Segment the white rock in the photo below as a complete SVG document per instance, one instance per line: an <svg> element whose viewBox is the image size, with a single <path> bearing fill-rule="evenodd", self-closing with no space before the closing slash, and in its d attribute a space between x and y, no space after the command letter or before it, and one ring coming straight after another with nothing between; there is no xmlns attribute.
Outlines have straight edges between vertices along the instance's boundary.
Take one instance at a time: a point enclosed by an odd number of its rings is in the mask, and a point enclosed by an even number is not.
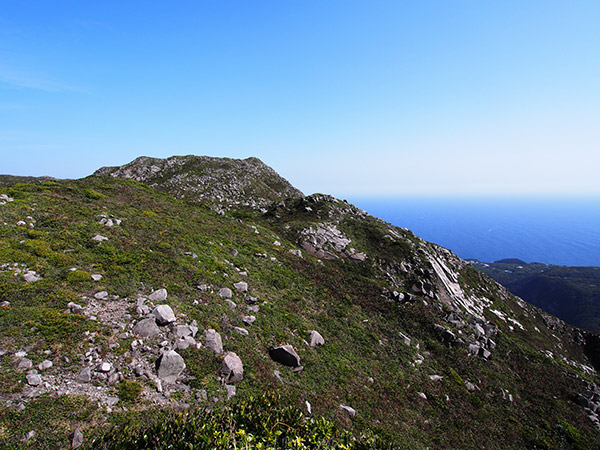
<svg viewBox="0 0 600 450"><path fill-rule="evenodd" d="M108 293L107 291L101 291L94 294L94 298L99 299L97 300L102 300L107 298L109 294Z"/></svg>
<svg viewBox="0 0 600 450"><path fill-rule="evenodd" d="M344 405L340 405L340 409L345 410L348 415L350 418L354 418L356 415L356 410L355 410L349 406Z"/></svg>
<svg viewBox="0 0 600 450"><path fill-rule="evenodd" d="M242 281L235 283L234 286L238 291L243 292L247 292L248 290L248 285L246 282Z"/></svg>
<svg viewBox="0 0 600 450"><path fill-rule="evenodd" d="M104 236L100 235L97 235L93 237L92 240L99 242L108 241L108 238Z"/></svg>
<svg viewBox="0 0 600 450"><path fill-rule="evenodd" d="M221 288L218 293L218 294L221 298L225 298L227 299L231 298L233 294L232 293L231 289L227 288Z"/></svg>
<svg viewBox="0 0 600 450"><path fill-rule="evenodd" d="M156 322L160 325L166 325L175 322L176 318L173 311L169 305L158 305L152 312L156 319Z"/></svg>
<svg viewBox="0 0 600 450"><path fill-rule="evenodd" d="M91 276L92 280L96 281L100 281L102 279L102 275L98 274L92 274Z"/></svg>
<svg viewBox="0 0 600 450"><path fill-rule="evenodd" d="M161 302L166 300L168 294L166 289L162 288L155 291L150 294L149 299L154 302Z"/></svg>

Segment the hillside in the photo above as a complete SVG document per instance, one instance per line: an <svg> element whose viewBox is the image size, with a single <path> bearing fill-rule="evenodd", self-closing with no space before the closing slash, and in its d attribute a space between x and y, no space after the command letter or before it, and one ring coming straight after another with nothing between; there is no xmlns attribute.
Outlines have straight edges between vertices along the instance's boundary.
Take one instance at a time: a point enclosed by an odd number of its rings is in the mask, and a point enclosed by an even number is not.
<svg viewBox="0 0 600 450"><path fill-rule="evenodd" d="M518 298L449 251L372 216L343 201L322 194L303 196L292 187L281 194L276 186L236 168L235 177L225 169L213 170L199 197L191 181L169 193L172 179L189 179L184 156L167 160L137 159L137 171L174 164L180 169L159 178L136 180L127 167L107 169L82 180L54 180L0 187L0 401L0 448L65 448L83 441L82 448L154 448L166 448L177 439L176 449L203 436L215 440L191 448L275 447L300 448L490 448L600 448L598 376L583 352L587 334L541 312ZM209 159L199 160L242 167L247 161ZM220 188L229 182L236 196L225 199ZM194 165L195 176L204 169Z"/></svg>
<svg viewBox="0 0 600 450"><path fill-rule="evenodd" d="M550 313L575 326L593 332L600 332L600 267L572 267L534 263L528 263L518 260L503 260L490 263L484 263L473 260L472 265L505 286L512 292L532 304Z"/></svg>

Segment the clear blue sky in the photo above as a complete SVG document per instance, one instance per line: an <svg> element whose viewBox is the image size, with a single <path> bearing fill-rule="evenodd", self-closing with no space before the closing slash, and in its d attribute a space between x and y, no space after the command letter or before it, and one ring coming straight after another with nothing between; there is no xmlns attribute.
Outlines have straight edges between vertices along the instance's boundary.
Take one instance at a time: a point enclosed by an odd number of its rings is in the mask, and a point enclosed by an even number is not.
<svg viewBox="0 0 600 450"><path fill-rule="evenodd" d="M121 165L141 155L165 157L175 154L194 154L243 158L256 155L306 193L325 192L339 196L421 194L600 194L600 2L596 1L293 1L59 1L0 0L0 173L78 178L89 174L102 165Z"/></svg>

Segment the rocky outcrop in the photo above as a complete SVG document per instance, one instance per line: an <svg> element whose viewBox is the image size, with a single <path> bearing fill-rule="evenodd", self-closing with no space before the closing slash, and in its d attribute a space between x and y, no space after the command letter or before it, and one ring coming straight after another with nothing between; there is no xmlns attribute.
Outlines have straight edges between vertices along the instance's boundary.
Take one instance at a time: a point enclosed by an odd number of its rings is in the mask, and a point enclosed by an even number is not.
<svg viewBox="0 0 600 450"><path fill-rule="evenodd" d="M175 156L165 159L140 157L121 167L104 167L96 171L94 175L133 179L169 193L179 198L212 204L217 210L221 211L234 207L249 207L255 209L263 209L272 203L291 197L300 197L304 195L273 170L257 158L248 158L244 160L189 155L185 156Z"/></svg>

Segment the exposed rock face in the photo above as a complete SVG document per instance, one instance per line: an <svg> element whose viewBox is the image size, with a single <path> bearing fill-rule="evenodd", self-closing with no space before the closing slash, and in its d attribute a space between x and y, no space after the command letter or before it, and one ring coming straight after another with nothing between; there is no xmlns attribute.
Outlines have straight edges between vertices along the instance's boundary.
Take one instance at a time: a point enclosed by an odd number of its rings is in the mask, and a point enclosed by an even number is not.
<svg viewBox="0 0 600 450"><path fill-rule="evenodd" d="M294 368L300 366L300 359L292 346L287 344L269 350L269 356L275 361L280 363Z"/></svg>
<svg viewBox="0 0 600 450"><path fill-rule="evenodd" d="M228 352L223 360L221 372L225 383L237 383L243 379L243 365L241 360L236 354L232 352Z"/></svg>
<svg viewBox="0 0 600 450"><path fill-rule="evenodd" d="M186 367L184 360L176 351L171 350L164 353L157 361L158 373L158 377L162 380L169 383L174 383Z"/></svg>
<svg viewBox="0 0 600 450"><path fill-rule="evenodd" d="M104 167L95 172L95 175L108 175L114 177L134 179L179 197L212 204L220 210L235 206L244 206L257 209L264 208L272 203L290 197L303 197L302 193L257 158L249 158L242 160L190 155L186 156L175 156L165 159L141 157L121 167Z"/></svg>

